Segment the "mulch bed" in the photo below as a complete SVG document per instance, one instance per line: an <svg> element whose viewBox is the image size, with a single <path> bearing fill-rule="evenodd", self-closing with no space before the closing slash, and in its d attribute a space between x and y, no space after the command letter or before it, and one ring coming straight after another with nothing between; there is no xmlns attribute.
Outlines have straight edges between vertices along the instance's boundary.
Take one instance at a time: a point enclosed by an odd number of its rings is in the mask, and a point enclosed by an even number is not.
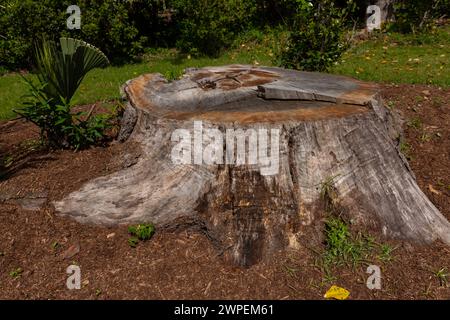
<svg viewBox="0 0 450 320"><path fill-rule="evenodd" d="M440 243L424 247L398 241L386 241L398 248L393 252L394 261L386 263L372 261L382 267L382 290L369 290L366 286L366 266L339 268L333 271L337 279L332 282L324 282L324 275L314 264L317 254L305 247L275 255L271 261L262 262L249 268L241 268L225 264L206 236L191 231L171 232L157 232L150 241L140 242L136 248L129 247L126 225L111 228L80 224L68 218L58 217L50 202L60 199L93 178L108 174L128 165L140 152L135 145L112 143L106 148L97 147L78 152L68 150L49 152L39 150L34 141L38 135L36 128L20 120L0 123L0 155L8 159L14 170L0 181L0 299L323 299L323 294L333 283L350 290L350 299L450 299L450 290L433 273L445 267L450 274L450 248ZM382 87L386 104L405 118L405 141L411 166L423 191L444 215L450 219L450 90L420 85L387 85ZM66 268L73 263L81 267L82 286L81 290L68 290ZM34 207L36 199L44 201L42 209L26 210L23 206ZM15 278L9 273L19 268L23 270Z"/></svg>

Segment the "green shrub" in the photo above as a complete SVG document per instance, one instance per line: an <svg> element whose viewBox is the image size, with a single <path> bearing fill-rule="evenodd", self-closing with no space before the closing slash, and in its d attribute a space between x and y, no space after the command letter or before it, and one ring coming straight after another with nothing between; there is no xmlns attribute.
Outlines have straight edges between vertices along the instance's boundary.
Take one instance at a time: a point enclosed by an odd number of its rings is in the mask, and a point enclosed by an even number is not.
<svg viewBox="0 0 450 320"><path fill-rule="evenodd" d="M33 64L31 60L34 44L37 39L44 37L50 40L56 40L63 36L68 36L86 41L93 44L118 63L129 60L142 53L147 45L159 43L153 39L166 37L168 28L158 14L162 6L162 1L146 0L123 1L111 0L96 1L86 0L79 0L75 2L81 8L81 30L67 30L66 21L69 16L66 12L68 6L74 4L71 0L0 0L0 66L10 69L28 68Z"/></svg>
<svg viewBox="0 0 450 320"><path fill-rule="evenodd" d="M21 109L14 111L18 114L39 127L41 140L47 145L52 148L73 148L76 150L81 149L94 144L103 139L105 130L110 127L110 116L106 115L97 115L93 116L84 112L71 113L71 105L62 99L58 99L58 103L53 103L53 99L48 97L44 88L45 85L35 84L23 77L29 86L29 95L26 96Z"/></svg>
<svg viewBox="0 0 450 320"><path fill-rule="evenodd" d="M107 66L108 60L101 51L85 42L69 38L60 38L61 51L52 41L43 41L42 45L36 48L35 55L38 71L38 84L34 84L31 80L23 78L29 86L30 94L25 97L22 108L14 112L40 127L40 135L43 141L51 147L58 148L62 147L66 148L71 147L77 150L95 143L104 137L104 132L109 126L109 116L103 115L92 116L92 111L88 114L82 112L72 113L70 101L87 73L93 68Z"/></svg>
<svg viewBox="0 0 450 320"><path fill-rule="evenodd" d="M394 5L395 22L391 26L391 30L392 30L404 33L412 33L429 31L432 26L435 19L447 15L450 11L450 0L429 0L425 1L421 0L398 0Z"/></svg>
<svg viewBox="0 0 450 320"><path fill-rule="evenodd" d="M281 65L288 68L310 71L326 71L332 64L338 60L348 47L348 42L345 37L346 31L347 17L354 10L354 5L353 1L349 1L345 7L337 7L332 0L321 0L310 2L303 0L298 0L298 6L295 21L291 30L288 42L288 47L281 52L280 59Z"/></svg>
<svg viewBox="0 0 450 320"><path fill-rule="evenodd" d="M69 1L38 0L0 0L0 64L10 69L21 68L28 67L31 63L33 44L36 39L39 35L45 35L50 38L56 38L66 26L66 20L67 18L66 11Z"/></svg>
<svg viewBox="0 0 450 320"><path fill-rule="evenodd" d="M176 11L175 20L180 33L178 38L177 45L182 51L195 55L205 55L216 56L225 48L229 47L237 35L249 26L255 9L255 5L253 1L239 0L173 0L173 5Z"/></svg>
<svg viewBox="0 0 450 320"><path fill-rule="evenodd" d="M83 0L78 2L81 12L81 30L67 30L65 27L62 35L74 37L85 41L91 43L101 49L107 56L111 57L113 62L118 63L131 59L143 51L147 38L140 35L139 31L130 17L129 12L133 1L118 1L114 0L98 1L93 1Z"/></svg>

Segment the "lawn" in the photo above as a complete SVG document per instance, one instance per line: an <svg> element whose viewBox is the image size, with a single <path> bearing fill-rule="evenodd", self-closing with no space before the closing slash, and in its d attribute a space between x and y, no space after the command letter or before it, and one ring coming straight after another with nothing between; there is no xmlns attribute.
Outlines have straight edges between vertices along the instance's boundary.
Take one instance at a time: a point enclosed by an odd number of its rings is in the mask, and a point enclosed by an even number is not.
<svg viewBox="0 0 450 320"><path fill-rule="evenodd" d="M449 60L450 56L450 25L444 28L435 30L433 34L419 35L411 35L407 36L395 34L375 36L373 40L365 41L355 46L345 53L340 62L333 68L332 72L351 76L362 80L389 83L430 84L448 87L450 84Z"/></svg>
<svg viewBox="0 0 450 320"><path fill-rule="evenodd" d="M376 36L372 39L355 44L343 57L341 61L330 72L354 77L362 80L391 83L410 83L433 84L446 87L450 85L449 61L450 53L450 26L436 30L432 35L418 36L407 36L395 34L384 34ZM141 74L153 72L160 72L170 79L177 78L186 67L200 67L210 65L220 65L234 63L268 65L274 64L274 54L277 50L276 37L258 42L246 42L239 45L234 49L217 58L191 58L187 56L180 57L176 52L169 50L160 50L148 55L139 63L94 70L84 80L74 99L74 104L86 104L98 101L108 101L120 98L119 88L124 82ZM0 78L0 119L8 119L14 117L13 109L19 107L21 98L27 91L26 86L18 74L8 74Z"/></svg>

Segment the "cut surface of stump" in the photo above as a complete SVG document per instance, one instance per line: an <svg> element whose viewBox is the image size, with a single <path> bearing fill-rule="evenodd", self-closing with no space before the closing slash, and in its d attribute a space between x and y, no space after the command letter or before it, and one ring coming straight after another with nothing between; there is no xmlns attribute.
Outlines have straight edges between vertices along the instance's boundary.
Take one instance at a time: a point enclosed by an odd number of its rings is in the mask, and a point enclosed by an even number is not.
<svg viewBox="0 0 450 320"><path fill-rule="evenodd" d="M439 239L450 245L450 224L419 189L406 161L399 152L393 139L397 133L390 114L384 107L376 86L349 78L319 73L301 72L276 68L231 65L187 70L181 79L169 83L161 74L147 74L130 81L123 87L128 104L123 118L119 141L133 140L141 144L142 154L136 164L110 175L95 179L55 204L58 211L79 221L109 225L152 222L159 228L195 227L207 233L226 259L240 265L250 265L270 256L274 250L298 246L300 237L309 225L322 216L322 185L331 179L339 205L355 223L377 228L386 236L429 243ZM246 153L238 161L240 151Z"/></svg>

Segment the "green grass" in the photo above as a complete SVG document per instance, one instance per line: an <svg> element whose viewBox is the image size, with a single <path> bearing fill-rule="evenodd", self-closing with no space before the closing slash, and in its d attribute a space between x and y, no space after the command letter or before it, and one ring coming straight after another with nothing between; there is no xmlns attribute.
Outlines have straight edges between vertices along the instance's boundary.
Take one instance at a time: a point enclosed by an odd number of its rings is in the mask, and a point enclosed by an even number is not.
<svg viewBox="0 0 450 320"><path fill-rule="evenodd" d="M446 87L450 85L449 59L450 55L450 25L430 35L415 36L411 35L384 34L373 37L374 39L357 44L345 54L341 62L335 66L330 72L354 77L362 80L392 83L416 83L441 85ZM188 67L198 67L230 64L234 63L264 65L273 65L276 54L284 43L286 34L282 32L268 32L252 31L240 38L236 43L235 48L217 58L191 58L187 56L179 56L174 50L158 50L144 57L143 62L121 66L111 66L107 68L94 70L85 78L73 100L74 104L89 104L98 101L107 101L120 98L119 87L128 80L146 73L159 72L171 79L181 75L183 70ZM27 92L27 88L18 74L9 74L0 77L0 120L15 117L12 109L20 107L21 97Z"/></svg>
<svg viewBox="0 0 450 320"><path fill-rule="evenodd" d="M393 261L393 252L398 248L396 247L392 247L391 245L387 244L381 244L379 248L380 252L378 256L378 259L382 262L389 262Z"/></svg>
<svg viewBox="0 0 450 320"><path fill-rule="evenodd" d="M436 276L439 281L441 287L447 287L448 283L448 277L449 275L446 268L442 268L432 273Z"/></svg>
<svg viewBox="0 0 450 320"><path fill-rule="evenodd" d="M346 52L341 61L332 69L333 73L351 76L362 80L389 83L432 84L446 87L450 86L450 26L435 30L433 34L423 35L403 35L393 34L387 35L381 34L374 37L375 39L363 42Z"/></svg>
<svg viewBox="0 0 450 320"><path fill-rule="evenodd" d="M363 235L359 233L355 235L352 234L348 226L341 218L333 217L328 217L325 222L326 249L322 257L324 261L322 262L327 266L334 265L339 266L346 265L355 267L356 266L367 260L374 245L373 240L369 237Z"/></svg>
<svg viewBox="0 0 450 320"><path fill-rule="evenodd" d="M8 119L14 117L13 108L18 108L20 101L20 97L25 93L27 89L26 85L18 75L7 75L0 78L0 119Z"/></svg>

